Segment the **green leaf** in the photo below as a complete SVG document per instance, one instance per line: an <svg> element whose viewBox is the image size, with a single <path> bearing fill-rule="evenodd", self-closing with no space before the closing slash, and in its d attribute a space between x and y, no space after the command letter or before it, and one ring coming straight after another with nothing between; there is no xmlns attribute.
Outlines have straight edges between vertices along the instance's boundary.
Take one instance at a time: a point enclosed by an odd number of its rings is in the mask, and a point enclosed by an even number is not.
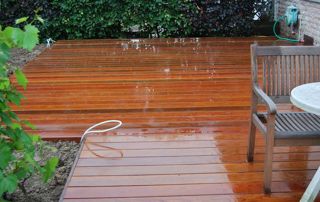
<svg viewBox="0 0 320 202"><path fill-rule="evenodd" d="M0 66L0 78L8 77L7 70L5 66L3 65L4 66Z"/></svg>
<svg viewBox="0 0 320 202"><path fill-rule="evenodd" d="M23 17L18 19L14 22L17 24L19 24L27 21L29 17Z"/></svg>
<svg viewBox="0 0 320 202"><path fill-rule="evenodd" d="M39 142L41 139L42 138L38 135L30 135L30 137L33 143Z"/></svg>
<svg viewBox="0 0 320 202"><path fill-rule="evenodd" d="M0 66L2 66L8 61L10 57L10 53L9 48L5 43L1 43L0 46Z"/></svg>
<svg viewBox="0 0 320 202"><path fill-rule="evenodd" d="M35 26L29 24L24 27L25 30L24 34L24 38L22 47L30 51L35 47L35 45L39 43L39 39L38 35L39 31Z"/></svg>
<svg viewBox="0 0 320 202"><path fill-rule="evenodd" d="M0 163L0 167L1 169L5 169L8 165L9 163L13 158L12 152L9 146L6 145L2 143L1 145L0 143L1 148L0 149L0 156L1 154Z"/></svg>
<svg viewBox="0 0 320 202"><path fill-rule="evenodd" d="M0 80L0 90L7 90L9 88L10 84L10 80L7 78L2 78L2 80Z"/></svg>
<svg viewBox="0 0 320 202"><path fill-rule="evenodd" d="M37 165L35 160L34 157L34 153L28 152L29 153L24 153L24 157L25 161L29 163L30 165L35 166Z"/></svg>
<svg viewBox="0 0 320 202"><path fill-rule="evenodd" d="M30 144L32 143L32 142L30 138L26 136L23 130L18 128L14 129L13 129L15 136L16 136L14 142L13 142L15 150L21 151L24 150L29 149L27 148L34 146ZM24 156L31 155L29 152L24 152Z"/></svg>
<svg viewBox="0 0 320 202"><path fill-rule="evenodd" d="M9 127L5 128L7 129L1 129L0 127L0 132L4 135L12 139L14 143L15 140L16 141L17 138L15 133L13 129Z"/></svg>
<svg viewBox="0 0 320 202"><path fill-rule="evenodd" d="M1 121L3 122L8 126L9 126L13 123L12 122L9 116L5 113L0 113Z"/></svg>
<svg viewBox="0 0 320 202"><path fill-rule="evenodd" d="M20 105L21 98L15 94L13 93L8 93L7 96L8 100L16 105Z"/></svg>
<svg viewBox="0 0 320 202"><path fill-rule="evenodd" d="M25 88L26 90L26 88L28 81L23 72L19 69L18 68L15 72L15 74L18 84Z"/></svg>
<svg viewBox="0 0 320 202"><path fill-rule="evenodd" d="M0 196L4 193L6 193L4 192L13 193L16 189L18 184L18 180L16 176L11 174L12 175L9 175L5 177L3 177L0 181Z"/></svg>
<svg viewBox="0 0 320 202"><path fill-rule="evenodd" d="M24 33L21 29L17 28L10 27L6 27L4 31L3 32L4 35L7 39L7 44L13 46L22 46L22 45L24 38Z"/></svg>
<svg viewBox="0 0 320 202"><path fill-rule="evenodd" d="M53 158L49 159L44 167L42 167L41 171L43 180L45 181L43 182L46 182L54 175L57 164L58 166L59 159L56 157L51 157Z"/></svg>
<svg viewBox="0 0 320 202"><path fill-rule="evenodd" d="M28 174L28 170L24 168L28 166L24 165L22 166L16 170L15 169L14 175L19 179L17 180L21 180L25 178Z"/></svg>
<svg viewBox="0 0 320 202"><path fill-rule="evenodd" d="M29 127L31 129L35 130L36 128L37 127L29 122L30 121L23 120L22 123Z"/></svg>
<svg viewBox="0 0 320 202"><path fill-rule="evenodd" d="M24 37L24 33L21 29L17 28L16 27L13 31L12 36L12 38L16 46L21 47L23 45Z"/></svg>
<svg viewBox="0 0 320 202"><path fill-rule="evenodd" d="M13 123L11 126L12 129L21 129L22 128L20 124L18 123Z"/></svg>
<svg viewBox="0 0 320 202"><path fill-rule="evenodd" d="M32 145L32 140L30 136L24 131L20 129L21 130L17 129L16 128L16 132L19 133L20 133L19 136L20 139L18 140L21 140L24 146L27 147L32 146L31 143Z"/></svg>
<svg viewBox="0 0 320 202"><path fill-rule="evenodd" d="M37 15L36 14L36 19L43 24L44 24L44 20L41 16Z"/></svg>
<svg viewBox="0 0 320 202"><path fill-rule="evenodd" d="M20 119L17 115L17 114L11 111L9 111L7 112L9 116L13 119L17 121L20 121Z"/></svg>

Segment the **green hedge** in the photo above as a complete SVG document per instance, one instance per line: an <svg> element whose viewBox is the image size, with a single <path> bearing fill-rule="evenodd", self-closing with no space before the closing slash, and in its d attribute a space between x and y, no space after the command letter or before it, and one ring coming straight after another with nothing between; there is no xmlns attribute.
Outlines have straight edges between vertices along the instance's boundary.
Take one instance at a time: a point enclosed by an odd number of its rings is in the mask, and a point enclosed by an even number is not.
<svg viewBox="0 0 320 202"><path fill-rule="evenodd" d="M252 29L254 14L254 0L248 0L244 1L240 0L199 0L193 1L196 6L198 11L189 13L189 19L191 20L192 28L192 35L197 36L247 36L252 33Z"/></svg>
<svg viewBox="0 0 320 202"><path fill-rule="evenodd" d="M116 37L126 37L133 33L132 27L138 27L140 31L139 33L140 37L147 37L152 34L162 36L186 36L191 32L190 24L182 8L192 6L191 2L187 1L168 0L164 1L158 0L154 1L134 0L99 0L95 1L89 0L69 0L65 1L59 0L52 0L53 7L58 11L58 18L53 18L49 21L47 29L55 38L93 38Z"/></svg>
<svg viewBox="0 0 320 202"><path fill-rule="evenodd" d="M1 9L7 12L0 12L0 24L7 25L14 22L14 17L28 16L32 16L33 10L41 8L40 14L46 19L46 23L42 28L43 38L65 39L88 38L120 38L143 37L175 37L198 36L246 36L251 34L252 30L254 10L254 1L250 0L245 1L233 0L129 0L20 0L18 4L16 0L2 0Z"/></svg>

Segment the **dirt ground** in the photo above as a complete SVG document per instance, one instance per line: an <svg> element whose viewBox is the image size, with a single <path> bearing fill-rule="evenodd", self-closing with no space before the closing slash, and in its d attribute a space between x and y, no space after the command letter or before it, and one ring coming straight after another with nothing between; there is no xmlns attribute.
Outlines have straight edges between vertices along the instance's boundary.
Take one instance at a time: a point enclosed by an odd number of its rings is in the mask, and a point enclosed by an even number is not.
<svg viewBox="0 0 320 202"><path fill-rule="evenodd" d="M79 144L75 142L62 141L58 142L46 142L52 149L45 151L45 159L54 156L58 156L60 160L54 177L46 184L44 183L38 175L34 175L25 182L25 186L27 191L27 196L19 189L14 193L9 195L8 199L12 201L19 202L54 202L58 201L63 189L69 174L78 150L79 148Z"/></svg>
<svg viewBox="0 0 320 202"><path fill-rule="evenodd" d="M34 59L46 49L46 46L43 44L39 44L41 45L38 45L30 52L26 50L22 49L17 49L19 48L12 49L10 56L11 56L9 62L10 65L12 70L13 70L16 68L23 68L24 65L30 61Z"/></svg>

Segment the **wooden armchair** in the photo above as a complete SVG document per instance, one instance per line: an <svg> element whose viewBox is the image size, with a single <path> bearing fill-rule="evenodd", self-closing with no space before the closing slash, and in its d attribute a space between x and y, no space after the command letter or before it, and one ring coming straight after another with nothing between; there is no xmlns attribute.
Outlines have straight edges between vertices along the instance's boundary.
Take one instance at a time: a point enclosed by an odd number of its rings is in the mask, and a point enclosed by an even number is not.
<svg viewBox="0 0 320 202"><path fill-rule="evenodd" d="M258 128L264 136L266 145L265 147L264 166L264 189L265 193L271 193L272 170L273 146L299 146L320 145L320 116L304 112L278 112L276 103L290 103L290 93L293 88L301 84L320 81L320 47L302 46L259 46L254 43L251 47L252 81L252 94L251 117L249 135L249 141L247 157L249 162L253 162L254 153L256 128ZM266 112L258 112L257 107L259 102L266 105Z"/></svg>

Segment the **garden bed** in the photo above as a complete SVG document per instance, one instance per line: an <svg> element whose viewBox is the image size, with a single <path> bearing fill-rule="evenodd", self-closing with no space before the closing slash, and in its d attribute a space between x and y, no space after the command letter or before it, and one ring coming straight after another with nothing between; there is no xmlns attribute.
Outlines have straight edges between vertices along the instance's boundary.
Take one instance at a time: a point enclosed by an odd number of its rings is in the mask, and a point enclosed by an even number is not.
<svg viewBox="0 0 320 202"><path fill-rule="evenodd" d="M11 201L22 202L50 202L59 201L59 198L62 192L72 166L77 153L79 149L79 144L75 142L69 141L48 142L44 142L49 146L44 153L44 159L48 159L53 156L59 157L59 163L56 170L55 176L46 184L43 183L40 176L36 175L32 176L24 183L26 190L27 194L24 194L21 189L17 189L15 193L7 195L7 199ZM30 52L20 49L13 49L11 53L10 68L12 72L16 67L22 68L28 62L32 60L38 56L42 52L47 48L42 44L35 47L32 52Z"/></svg>
<svg viewBox="0 0 320 202"><path fill-rule="evenodd" d="M39 44L41 45L38 45L30 52L26 50L18 48L15 48L11 50L11 57L9 63L13 68L14 68L18 67L23 68L24 65L35 58L40 54L46 49L46 46L43 44Z"/></svg>
<svg viewBox="0 0 320 202"><path fill-rule="evenodd" d="M44 158L46 159L53 156L58 156L60 160L54 177L46 184L44 184L39 176L35 175L28 179L25 183L27 194L26 196L19 188L15 193L8 195L8 199L12 201L19 202L53 202L58 201L63 189L71 169L78 150L79 150L79 144L75 142L65 141L60 141L58 142L45 142L53 148L45 152Z"/></svg>

